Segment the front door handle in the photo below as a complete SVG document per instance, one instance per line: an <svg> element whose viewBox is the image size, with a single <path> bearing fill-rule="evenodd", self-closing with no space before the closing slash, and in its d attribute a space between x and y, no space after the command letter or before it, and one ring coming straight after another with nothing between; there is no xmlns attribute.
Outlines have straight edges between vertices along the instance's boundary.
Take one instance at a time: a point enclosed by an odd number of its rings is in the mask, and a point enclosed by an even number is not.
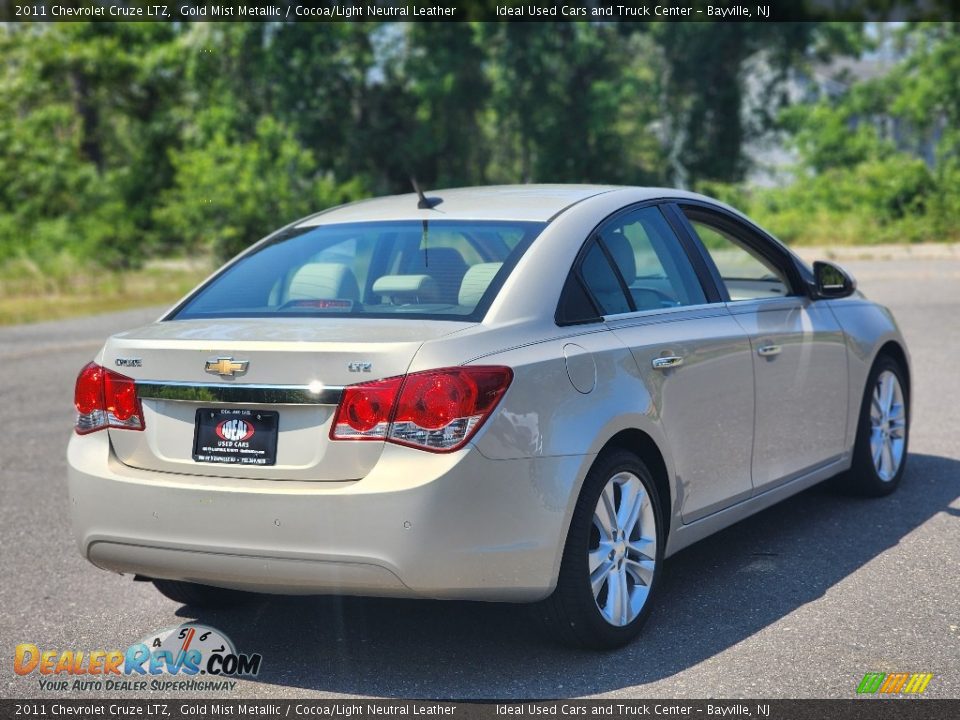
<svg viewBox="0 0 960 720"><path fill-rule="evenodd" d="M763 357L771 357L781 354L782 348L780 345L772 344L767 344L758 348L757 353Z"/></svg>
<svg viewBox="0 0 960 720"><path fill-rule="evenodd" d="M652 368L660 370L674 368L683 364L683 358L679 356L668 356L666 357L660 357L652 359Z"/></svg>

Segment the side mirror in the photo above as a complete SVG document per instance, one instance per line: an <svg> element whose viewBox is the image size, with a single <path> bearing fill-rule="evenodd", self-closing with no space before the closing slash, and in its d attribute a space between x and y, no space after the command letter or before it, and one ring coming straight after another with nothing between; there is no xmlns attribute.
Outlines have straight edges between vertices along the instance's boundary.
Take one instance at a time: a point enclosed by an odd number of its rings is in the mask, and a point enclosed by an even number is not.
<svg viewBox="0 0 960 720"><path fill-rule="evenodd" d="M852 295L856 289L856 281L852 276L840 267L829 262L821 261L814 261L813 266L815 281L815 289L817 298L843 298Z"/></svg>

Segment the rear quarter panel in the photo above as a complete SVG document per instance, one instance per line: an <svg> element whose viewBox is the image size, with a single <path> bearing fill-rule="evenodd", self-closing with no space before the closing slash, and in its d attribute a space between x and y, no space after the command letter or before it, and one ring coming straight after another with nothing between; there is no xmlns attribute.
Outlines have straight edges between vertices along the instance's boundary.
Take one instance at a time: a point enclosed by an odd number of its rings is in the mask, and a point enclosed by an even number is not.
<svg viewBox="0 0 960 720"><path fill-rule="evenodd" d="M674 465L658 421L658 401L636 374L636 363L629 350L615 334L604 327L552 328L552 337L511 345L506 341L530 336L526 330L491 332L504 349L472 356L465 364L510 366L515 378L494 413L472 442L479 452L491 460L506 461L545 457L578 457L577 471L563 477L539 477L537 492L545 506L564 512L564 526L568 527L583 481L598 454L609 440L622 430L638 429L650 436L662 453L669 478L674 476ZM414 362L414 367L456 364L454 346L466 338L450 338L424 345ZM672 509L677 507L676 497L669 498ZM575 387L568 370L568 364L579 388ZM678 518L673 517L671 527L681 524ZM592 388L583 380L593 378ZM566 360L565 353L576 360ZM671 481L671 495L676 492Z"/></svg>

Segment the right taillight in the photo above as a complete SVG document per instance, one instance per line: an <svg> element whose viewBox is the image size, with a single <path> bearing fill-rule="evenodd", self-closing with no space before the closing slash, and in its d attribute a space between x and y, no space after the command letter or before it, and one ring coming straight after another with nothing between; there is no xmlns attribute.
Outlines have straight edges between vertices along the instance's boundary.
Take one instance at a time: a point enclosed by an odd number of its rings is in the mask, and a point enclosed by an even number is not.
<svg viewBox="0 0 960 720"><path fill-rule="evenodd" d="M425 371L379 381L346 387L333 421L330 437L335 440L381 440L437 452L455 451L466 444L492 412L512 380L513 374L510 368L501 366L465 366Z"/></svg>
<svg viewBox="0 0 960 720"><path fill-rule="evenodd" d="M135 381L131 378L109 370L94 363L90 363L79 372L75 387L75 406L78 412L75 429L78 434L86 434L110 427L135 430L143 430L145 426L141 403L136 394Z"/></svg>

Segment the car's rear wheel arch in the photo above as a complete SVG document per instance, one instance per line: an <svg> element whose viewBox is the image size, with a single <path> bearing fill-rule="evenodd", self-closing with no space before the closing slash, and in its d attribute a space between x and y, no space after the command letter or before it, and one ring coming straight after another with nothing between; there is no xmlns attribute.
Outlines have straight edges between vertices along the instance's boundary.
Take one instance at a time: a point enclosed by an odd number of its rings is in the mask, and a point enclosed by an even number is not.
<svg viewBox="0 0 960 720"><path fill-rule="evenodd" d="M673 497L666 463L662 453L656 443L649 435L642 431L634 428L621 430L608 440L602 449L600 454L614 448L623 449L637 455L644 463L652 475L660 500L664 537L668 536L672 511Z"/></svg>

